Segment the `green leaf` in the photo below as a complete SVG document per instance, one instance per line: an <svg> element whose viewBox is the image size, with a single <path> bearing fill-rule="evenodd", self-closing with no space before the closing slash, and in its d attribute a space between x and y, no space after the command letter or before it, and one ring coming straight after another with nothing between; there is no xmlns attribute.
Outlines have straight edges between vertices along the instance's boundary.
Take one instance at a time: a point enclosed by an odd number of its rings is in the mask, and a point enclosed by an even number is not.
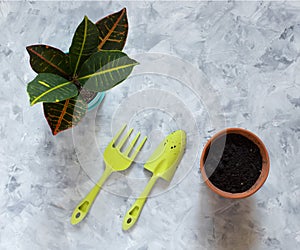
<svg viewBox="0 0 300 250"><path fill-rule="evenodd" d="M95 52L97 51L97 47L99 43L99 32L95 24L94 24L85 16L83 20L77 28L74 35L71 46L69 50L70 66L72 70L72 73L73 77L76 75L84 61Z"/></svg>
<svg viewBox="0 0 300 250"><path fill-rule="evenodd" d="M59 75L63 77L68 78L70 75L69 59L67 55L63 52L56 48L50 46L44 45L40 44L42 45L34 45L26 47L27 50L30 56L30 63L33 70L38 73L51 73Z"/></svg>
<svg viewBox="0 0 300 250"><path fill-rule="evenodd" d="M124 8L120 11L112 14L105 17L97 22L96 25L99 30L100 36L100 42L98 46L98 50L122 50L125 44L128 32L128 22L127 17L126 8Z"/></svg>
<svg viewBox="0 0 300 250"><path fill-rule="evenodd" d="M115 86L120 83L128 77L132 70L134 66L138 64L136 61L128 57L125 53L118 51L101 51L95 53L83 64L78 76L78 80L84 87L88 89L96 92L100 92L105 91Z"/></svg>
<svg viewBox="0 0 300 250"><path fill-rule="evenodd" d="M28 84L27 89L30 99L30 104L33 105L39 102L57 102L71 98L79 94L76 85L71 81L69 81L62 77L54 74L48 73L39 73L35 79Z"/></svg>
<svg viewBox="0 0 300 250"><path fill-rule="evenodd" d="M78 124L79 121L83 118L86 113L87 109L87 104L79 94L78 96L73 98L69 99L56 103L43 103L44 113L46 119L51 129L53 136L60 132L70 128Z"/></svg>

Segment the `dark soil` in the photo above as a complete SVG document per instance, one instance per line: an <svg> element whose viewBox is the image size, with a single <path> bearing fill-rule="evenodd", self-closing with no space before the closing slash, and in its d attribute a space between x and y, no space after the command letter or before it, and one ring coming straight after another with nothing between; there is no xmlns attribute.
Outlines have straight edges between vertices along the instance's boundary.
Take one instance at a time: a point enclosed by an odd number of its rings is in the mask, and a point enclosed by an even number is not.
<svg viewBox="0 0 300 250"><path fill-rule="evenodd" d="M90 91L86 89L82 88L80 91L80 94L83 99L88 103L92 100L94 99L97 94L96 92Z"/></svg>
<svg viewBox="0 0 300 250"><path fill-rule="evenodd" d="M231 133L226 135L224 135L213 141L204 159L205 163L204 167L209 180L218 188L224 191L232 193L241 193L251 188L256 182L260 175L262 167L262 158L258 146L244 136L237 134Z"/></svg>

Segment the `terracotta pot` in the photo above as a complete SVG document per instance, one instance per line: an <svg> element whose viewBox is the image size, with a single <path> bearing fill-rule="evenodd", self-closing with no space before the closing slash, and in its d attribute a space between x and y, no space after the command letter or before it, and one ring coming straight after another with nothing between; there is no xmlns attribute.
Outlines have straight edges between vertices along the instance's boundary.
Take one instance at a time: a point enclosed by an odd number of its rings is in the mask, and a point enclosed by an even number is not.
<svg viewBox="0 0 300 250"><path fill-rule="evenodd" d="M270 162L268 153L266 148L262 141L254 134L247 130L240 128L227 128L215 134L206 144L203 150L200 161L200 169L205 182L211 190L220 195L226 198L232 198L234 199L245 198L255 193L264 183L267 178L269 172ZM204 161L211 143L222 136L230 133L239 134L247 138L257 145L260 151L262 158L262 168L261 173L255 184L251 188L244 192L240 193L232 193L224 191L218 188L211 183L206 174L204 166L205 161Z"/></svg>

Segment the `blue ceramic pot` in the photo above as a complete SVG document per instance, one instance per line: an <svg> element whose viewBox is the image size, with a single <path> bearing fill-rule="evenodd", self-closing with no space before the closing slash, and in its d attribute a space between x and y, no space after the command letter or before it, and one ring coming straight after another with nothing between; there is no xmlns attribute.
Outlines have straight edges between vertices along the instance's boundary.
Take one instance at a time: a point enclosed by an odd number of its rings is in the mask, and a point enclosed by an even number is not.
<svg viewBox="0 0 300 250"><path fill-rule="evenodd" d="M88 111L90 111L97 107L102 101L105 95L105 92L99 92L88 104Z"/></svg>

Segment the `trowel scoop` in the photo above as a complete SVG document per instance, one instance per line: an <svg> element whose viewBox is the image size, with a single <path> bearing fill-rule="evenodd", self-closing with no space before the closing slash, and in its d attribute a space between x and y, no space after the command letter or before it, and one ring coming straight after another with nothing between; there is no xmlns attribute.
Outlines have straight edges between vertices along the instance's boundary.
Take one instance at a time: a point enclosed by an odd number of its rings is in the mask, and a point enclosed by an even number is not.
<svg viewBox="0 0 300 250"><path fill-rule="evenodd" d="M153 174L147 185L144 190L126 214L122 226L123 230L128 230L134 225L138 218L144 205L151 190L155 183L158 178L162 178L167 181L170 182L182 158L185 149L186 141L186 133L182 130L177 130L166 137L159 145L154 152L149 158L145 164L144 168L153 173Z"/></svg>

